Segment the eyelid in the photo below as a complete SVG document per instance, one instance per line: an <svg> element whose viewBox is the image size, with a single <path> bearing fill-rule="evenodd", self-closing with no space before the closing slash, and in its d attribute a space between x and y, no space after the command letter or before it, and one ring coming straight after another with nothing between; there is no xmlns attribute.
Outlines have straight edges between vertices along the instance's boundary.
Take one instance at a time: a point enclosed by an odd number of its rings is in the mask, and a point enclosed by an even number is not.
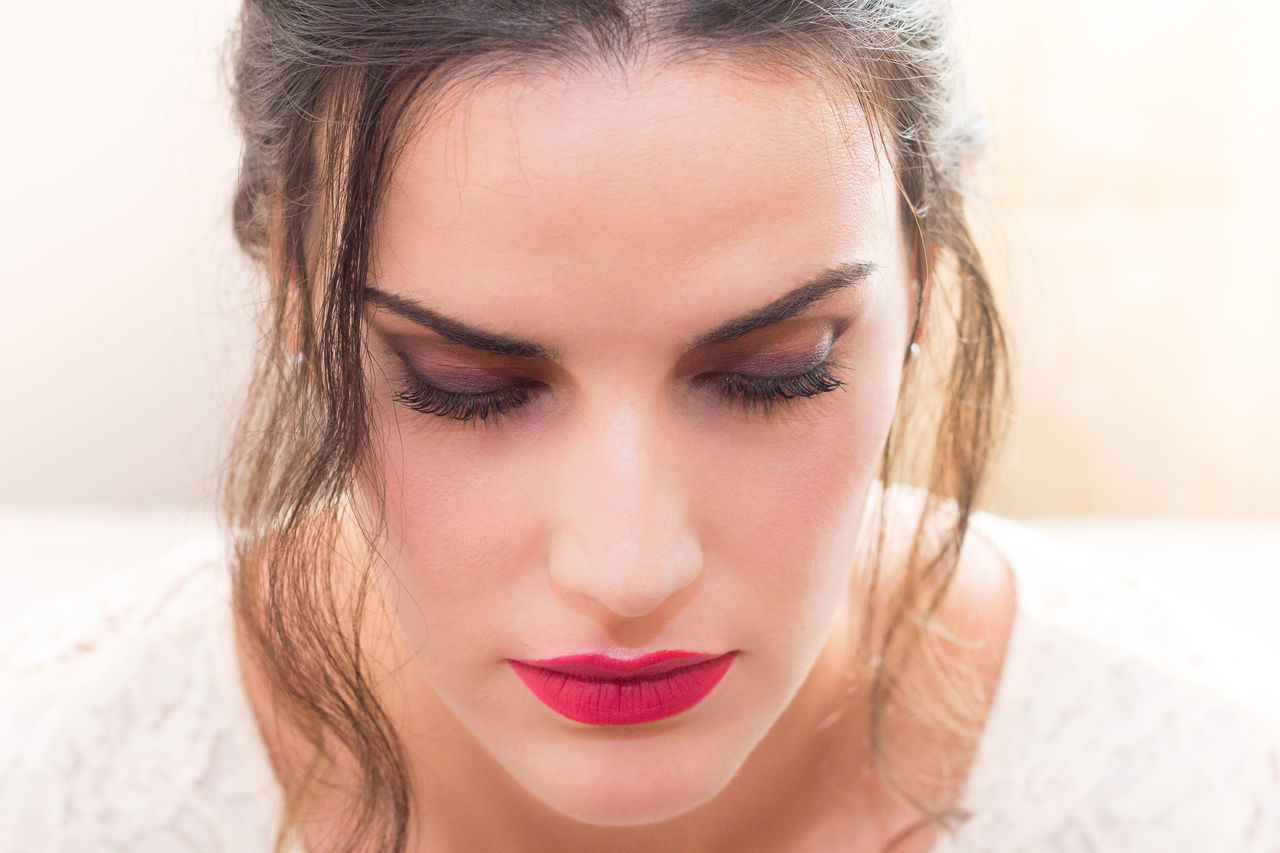
<svg viewBox="0 0 1280 853"><path fill-rule="evenodd" d="M498 375L512 375L516 372L536 368L537 359L492 354L464 347L420 330L410 333L373 326L385 347L400 358L412 363L416 352L425 360L445 365L445 369L465 372L488 371Z"/></svg>
<svg viewBox="0 0 1280 853"><path fill-rule="evenodd" d="M392 347L392 351L397 359L402 370L418 381L432 386L446 392L461 395L479 395L499 391L510 386L514 377L496 374L491 371L469 370L453 371L451 375L441 376L432 371L426 371L419 368L409 356L397 348ZM470 383L466 380L472 377L480 378L482 376L492 380L481 384Z"/></svg>
<svg viewBox="0 0 1280 853"><path fill-rule="evenodd" d="M717 375L733 374L760 379L791 377L814 369L827 359L835 343L853 323L852 316L818 319L820 335L815 345L812 335L796 335L797 320L718 347L723 352L712 361L711 373ZM413 379L450 393L475 396L503 391L523 382L544 380L533 365L518 367L510 365L475 366L467 363L474 355L464 353L451 358L447 347L442 352L430 351L447 364L444 375L418 366L406 350L417 343L416 339L383 332L381 336L403 372ZM703 366L680 374L697 374L708 372L705 360ZM800 322L802 328L812 328L816 320L810 318ZM463 381L449 381L456 376Z"/></svg>
<svg viewBox="0 0 1280 853"><path fill-rule="evenodd" d="M826 360L843 327L827 326L816 345L809 339L770 349L760 350L756 349L749 352L745 358L726 358L724 367L716 371L720 373L736 373L750 376L765 377L790 376L813 369Z"/></svg>

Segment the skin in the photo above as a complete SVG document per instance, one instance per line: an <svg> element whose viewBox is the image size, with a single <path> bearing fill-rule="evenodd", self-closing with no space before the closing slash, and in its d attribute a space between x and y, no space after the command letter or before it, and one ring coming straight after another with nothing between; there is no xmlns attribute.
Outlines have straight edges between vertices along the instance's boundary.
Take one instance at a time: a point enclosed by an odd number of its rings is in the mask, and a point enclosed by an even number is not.
<svg viewBox="0 0 1280 853"><path fill-rule="evenodd" d="M916 299L915 257L901 230L892 171L875 151L865 119L856 109L839 114L807 80L751 80L723 67L684 65L630 74L494 78L411 133L391 181L372 246L377 287L461 322L554 347L558 362L471 352L382 307L367 313L374 459L357 486L347 542L353 553L369 518L387 521L378 571L386 601L366 623L386 679L378 689L406 742L420 800L415 842L425 849L631 850L873 849L915 816L889 796L869 768L864 696L842 706L861 602L856 593L866 521L878 497L874 477L901 388ZM597 729L564 719L536 700L504 661L591 652L631 658L660 648L738 654L727 675L702 704L671 719L638 726ZM944 617L960 638L979 641L970 660L994 686L1012 613L1011 578L989 545L967 547ZM847 261L874 262L876 271L789 321L727 344L689 348L696 336L771 301L823 268ZM483 391L520 378L537 384L529 404L476 425L414 411L394 399L405 375L400 353L428 380L460 390ZM840 389L748 412L704 383L710 373L791 374L838 332L828 352ZM844 706L837 725L819 725Z"/></svg>

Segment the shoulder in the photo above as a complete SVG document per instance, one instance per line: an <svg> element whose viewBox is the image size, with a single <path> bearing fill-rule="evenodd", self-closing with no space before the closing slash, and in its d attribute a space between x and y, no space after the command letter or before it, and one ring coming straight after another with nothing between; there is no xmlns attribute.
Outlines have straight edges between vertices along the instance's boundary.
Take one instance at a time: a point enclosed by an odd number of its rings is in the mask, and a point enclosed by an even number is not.
<svg viewBox="0 0 1280 853"><path fill-rule="evenodd" d="M228 818L253 815L250 799L262 796L244 729L235 700L229 583L222 539L208 536L56 602L0 632L0 837L17 840L25 848L126 850L172 842L171 849L240 850L245 824Z"/></svg>
<svg viewBox="0 0 1280 853"><path fill-rule="evenodd" d="M1006 557L986 533L970 524L951 579L934 615L939 641L952 654L958 654L964 659L964 668L972 670L986 694L992 691L1001 671L1017 607L1016 576ZM927 491L897 483L882 487L876 480L872 495L872 512L876 509L876 502L883 502L886 527L886 552L892 565L903 564L926 506ZM924 532L928 541L939 542L949 535L955 522L954 503L943 501L925 521Z"/></svg>
<svg viewBox="0 0 1280 853"><path fill-rule="evenodd" d="M1005 849L1047 849L1067 838L1071 847L1117 850L1272 850L1280 840L1280 715L1232 655L1250 647L1246 637L1232 641L1230 626L1209 623L1193 604L1160 582L1153 570L1080 550L1010 520L979 513L973 523L1007 558L1017 579L1017 608L1003 671L965 803L974 816L960 836Z"/></svg>

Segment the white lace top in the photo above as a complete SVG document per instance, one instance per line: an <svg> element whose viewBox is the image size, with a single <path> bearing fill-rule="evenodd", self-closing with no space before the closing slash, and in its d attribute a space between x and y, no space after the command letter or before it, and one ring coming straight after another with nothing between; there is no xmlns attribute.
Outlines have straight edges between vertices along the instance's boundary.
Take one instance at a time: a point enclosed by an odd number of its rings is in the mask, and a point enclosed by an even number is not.
<svg viewBox="0 0 1280 853"><path fill-rule="evenodd" d="M935 847L935 853L1102 851L1106 853L1280 853L1280 715L1187 633L1204 619L1142 572L1120 564L1103 566L1020 524L981 513L973 521L1006 556L1017 578L1018 607L998 690L963 802L973 818ZM239 678L234 650L223 544L209 537L0 631L0 852L84 851L266 853L274 842L280 796Z"/></svg>

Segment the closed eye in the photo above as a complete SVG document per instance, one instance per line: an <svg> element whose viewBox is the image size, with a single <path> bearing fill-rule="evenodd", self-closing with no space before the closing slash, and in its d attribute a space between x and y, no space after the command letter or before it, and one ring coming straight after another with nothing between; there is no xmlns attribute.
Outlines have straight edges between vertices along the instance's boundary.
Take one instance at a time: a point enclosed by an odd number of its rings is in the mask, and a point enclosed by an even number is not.
<svg viewBox="0 0 1280 853"><path fill-rule="evenodd" d="M467 423L499 421L532 401L546 386L540 382L523 380L478 393L464 393L442 389L421 376L402 359L405 370L393 399L417 412ZM705 374L701 382L727 403L740 404L745 413L757 409L766 414L779 404L817 396L844 387L844 383L831 372L843 368L824 353L812 359L818 363L795 374L776 376L761 376L730 372Z"/></svg>

